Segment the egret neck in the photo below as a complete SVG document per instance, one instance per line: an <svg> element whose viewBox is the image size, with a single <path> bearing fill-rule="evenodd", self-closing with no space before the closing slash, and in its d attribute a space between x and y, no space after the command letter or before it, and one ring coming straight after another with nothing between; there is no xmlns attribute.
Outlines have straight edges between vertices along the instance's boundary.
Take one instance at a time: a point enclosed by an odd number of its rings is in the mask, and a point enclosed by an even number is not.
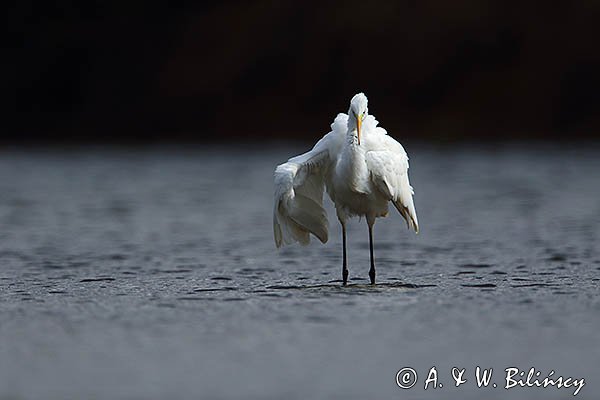
<svg viewBox="0 0 600 400"><path fill-rule="evenodd" d="M362 124L364 118L364 114L360 115L357 115L354 110L350 109L349 113L348 124L348 131L350 143L356 143L360 146L361 142Z"/></svg>

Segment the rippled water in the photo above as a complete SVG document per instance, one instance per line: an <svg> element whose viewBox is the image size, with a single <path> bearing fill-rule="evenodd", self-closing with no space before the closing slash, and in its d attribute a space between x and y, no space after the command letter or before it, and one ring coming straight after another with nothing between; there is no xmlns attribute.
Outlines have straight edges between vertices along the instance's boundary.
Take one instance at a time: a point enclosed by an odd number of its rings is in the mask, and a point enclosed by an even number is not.
<svg viewBox="0 0 600 400"><path fill-rule="evenodd" d="M191 398L300 399L433 398L438 399L570 398L573 389L501 389L505 367L537 368L543 378L552 370L566 377L585 378L586 384L576 398L592 399L600 397L600 160L597 145L576 147L541 144L493 146L484 148L407 146L411 156L411 175L422 234L409 234L398 214L377 222L375 230L378 286L368 286L368 237L365 220L352 222L349 231L350 287L340 287L341 251L340 229L331 217L330 243L275 250L272 237L272 169L305 147L293 144L265 149L190 148L30 150L2 150L0 161L0 399L176 399ZM395 375L402 367L413 367L419 374L419 383L408 392L396 386ZM477 389L473 375L474 367L493 368L498 388ZM423 390L424 379L434 365L444 388ZM450 368L465 367L468 384L454 388Z"/></svg>

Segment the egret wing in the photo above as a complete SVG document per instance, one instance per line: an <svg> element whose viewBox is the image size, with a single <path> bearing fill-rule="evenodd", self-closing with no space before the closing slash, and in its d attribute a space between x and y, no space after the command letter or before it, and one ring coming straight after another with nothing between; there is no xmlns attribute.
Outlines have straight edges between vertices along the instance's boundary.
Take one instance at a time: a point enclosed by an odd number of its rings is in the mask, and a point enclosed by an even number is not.
<svg viewBox="0 0 600 400"><path fill-rule="evenodd" d="M320 140L311 151L291 159L287 162L278 166L275 171L274 215L273 217L274 237L277 247L287 244L298 242L304 245L309 243L311 233L324 243L328 241L328 223L326 211L323 207L323 196L326 178L329 172L331 161L330 153L336 140L332 131Z"/></svg>
<svg viewBox="0 0 600 400"><path fill-rule="evenodd" d="M408 157L402 145L389 136L385 135L381 135L378 139L380 143L375 149L366 152L365 157L370 174L370 178L377 189L392 202L406 221L409 229L413 228L415 232L419 232L419 226L413 199L414 191L409 182L408 171L409 166L408 161Z"/></svg>

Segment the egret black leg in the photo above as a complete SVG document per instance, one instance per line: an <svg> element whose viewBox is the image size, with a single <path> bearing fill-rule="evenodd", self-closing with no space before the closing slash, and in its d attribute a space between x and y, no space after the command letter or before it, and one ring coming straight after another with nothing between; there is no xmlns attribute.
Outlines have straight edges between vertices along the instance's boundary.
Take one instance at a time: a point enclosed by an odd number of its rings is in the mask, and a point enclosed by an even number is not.
<svg viewBox="0 0 600 400"><path fill-rule="evenodd" d="M342 276L343 284L344 286L347 285L348 275L349 274L347 266L347 262L346 243L346 229L344 224L342 224L343 254Z"/></svg>
<svg viewBox="0 0 600 400"><path fill-rule="evenodd" d="M369 272L370 280L372 285L376 284L375 283L376 273L374 261L373 237L373 225L369 224L369 230L370 252L370 260L371 264Z"/></svg>

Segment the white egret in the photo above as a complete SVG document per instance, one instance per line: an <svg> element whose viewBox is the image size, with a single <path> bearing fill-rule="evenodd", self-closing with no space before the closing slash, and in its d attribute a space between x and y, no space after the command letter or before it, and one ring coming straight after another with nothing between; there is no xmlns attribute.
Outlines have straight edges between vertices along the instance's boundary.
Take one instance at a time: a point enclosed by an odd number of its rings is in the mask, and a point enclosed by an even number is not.
<svg viewBox="0 0 600 400"><path fill-rule="evenodd" d="M346 223L348 218L355 216L365 216L369 228L370 256L371 265L369 272L371 284L375 284L375 267L373 251L373 228L376 218L388 216L388 205L390 201L404 218L409 229L420 230L412 197L414 193L408 178L408 158L403 146L387 134L386 130L378 126L378 121L368 113L367 98L362 92L351 98L348 114L339 113L331 125L331 130L309 152L290 159L275 169L274 218L274 237L277 247L297 242L305 245L309 243L311 233L324 243L328 241L328 222L326 212L323 207L324 188L335 205L336 213L342 228L343 251L342 272L342 282L346 286L348 278L346 247Z"/></svg>

